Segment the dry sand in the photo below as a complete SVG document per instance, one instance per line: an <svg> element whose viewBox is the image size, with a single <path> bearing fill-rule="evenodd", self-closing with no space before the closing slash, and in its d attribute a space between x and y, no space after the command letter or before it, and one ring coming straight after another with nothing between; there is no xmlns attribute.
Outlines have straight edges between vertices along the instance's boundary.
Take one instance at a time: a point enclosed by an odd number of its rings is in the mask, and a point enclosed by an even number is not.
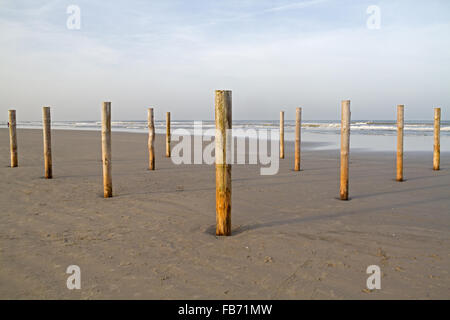
<svg viewBox="0 0 450 320"><path fill-rule="evenodd" d="M233 236L219 238L214 235L215 217L215 166L201 165L176 165L164 157L164 139L159 135L156 140L156 171L147 171L146 134L113 133L113 172L114 198L102 199L101 145L99 132L53 130L54 180L43 180L42 132L38 130L18 130L19 168L9 168L9 141L7 129L0 129L0 298L5 299L148 299L394 299L450 299L450 159L446 153L442 155L441 172L432 171L432 153L405 153L405 182L394 182L395 153L352 152L350 168L350 201L338 201L339 151L303 151L302 172L293 172L292 147L290 143L277 175L261 176L257 165L233 165L232 225ZM366 267L374 264L380 266L382 273L381 290L366 290ZM65 268L74 264L81 267L81 290L67 290Z"/></svg>

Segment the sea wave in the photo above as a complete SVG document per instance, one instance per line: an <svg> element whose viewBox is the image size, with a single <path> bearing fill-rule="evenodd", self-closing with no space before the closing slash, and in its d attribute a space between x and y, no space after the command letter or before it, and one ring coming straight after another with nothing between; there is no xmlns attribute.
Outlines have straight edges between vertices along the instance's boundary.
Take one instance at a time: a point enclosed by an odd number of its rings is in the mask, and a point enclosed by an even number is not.
<svg viewBox="0 0 450 320"><path fill-rule="evenodd" d="M395 121L375 120L355 120L351 122L351 131L355 134L382 135L393 135L397 130L397 126ZM308 120L302 122L302 129L307 132L321 133L326 134L339 134L341 125L339 121L320 121ZM89 121L52 121L52 129L98 130L101 129L101 121ZM279 130L279 120L237 120L233 122L233 129L268 129ZM433 121L405 121L404 130L406 135L431 135L434 130ZM141 120L137 121L131 120L114 120L112 123L112 129L121 131L140 132L146 131L148 126L147 121ZM201 124L203 130L215 128L215 122L212 120L201 121L185 120L177 120L171 122L172 131L180 128L193 131L195 125ZM42 128L42 121L19 121L17 124L18 128ZM441 135L446 136L450 136L450 121L445 120L441 122ZM285 132L295 132L295 120L285 120ZM158 133L165 129L166 124L165 120L155 120L155 127ZM7 127L7 121L0 122L0 127Z"/></svg>

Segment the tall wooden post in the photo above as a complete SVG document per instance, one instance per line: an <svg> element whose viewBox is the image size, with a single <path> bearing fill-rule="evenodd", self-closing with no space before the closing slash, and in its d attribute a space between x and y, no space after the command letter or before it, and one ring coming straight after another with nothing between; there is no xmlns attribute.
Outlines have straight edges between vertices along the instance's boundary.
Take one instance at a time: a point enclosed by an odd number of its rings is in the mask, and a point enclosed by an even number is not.
<svg viewBox="0 0 450 320"><path fill-rule="evenodd" d="M44 158L45 170L44 174L46 179L52 179L52 161L51 138L51 120L50 107L43 107L43 134L44 154Z"/></svg>
<svg viewBox="0 0 450 320"><path fill-rule="evenodd" d="M166 157L171 157L171 153L170 144L171 140L170 123L170 112L166 112Z"/></svg>
<svg viewBox="0 0 450 320"><path fill-rule="evenodd" d="M216 168L216 235L223 235L227 236L231 235L231 192L232 188L231 175L231 164L227 163L227 149L231 142L226 140L232 136L229 133L227 136L227 130L231 130L232 126L232 92L224 90L215 90L215 123L216 129L215 146Z"/></svg>
<svg viewBox="0 0 450 320"><path fill-rule="evenodd" d="M440 170L440 126L441 112L441 108L435 108L434 111L434 142L433 163L433 170Z"/></svg>
<svg viewBox="0 0 450 320"><path fill-rule="evenodd" d="M403 181L403 145L404 115L404 105L398 105L397 108L397 129L398 133L397 140L397 167L396 180L399 181Z"/></svg>
<svg viewBox="0 0 450 320"><path fill-rule="evenodd" d="M296 108L296 119L295 140L295 165L294 170L296 171L300 171L301 165L300 167L301 157L301 118L302 108Z"/></svg>
<svg viewBox="0 0 450 320"><path fill-rule="evenodd" d="M149 161L149 170L155 170L155 161L154 148L155 134L154 121L154 117L153 108L148 108L148 124L149 132L148 141Z"/></svg>
<svg viewBox="0 0 450 320"><path fill-rule="evenodd" d="M111 144L111 102L103 102L102 111L102 129L101 133L102 137L102 153L103 173L103 177L104 197L107 198L112 197L112 167Z"/></svg>
<svg viewBox="0 0 450 320"><path fill-rule="evenodd" d="M340 200L348 200L348 196L349 176L348 174L349 170L349 165L350 127L350 120L351 116L350 107L350 100L343 100L341 103L341 144L340 183Z"/></svg>
<svg viewBox="0 0 450 320"><path fill-rule="evenodd" d="M285 155L284 154L284 111L280 111L280 159L284 159Z"/></svg>
<svg viewBox="0 0 450 320"><path fill-rule="evenodd" d="M17 167L18 165L17 143L16 128L16 110L9 110L9 124L10 144L10 157L11 167Z"/></svg>

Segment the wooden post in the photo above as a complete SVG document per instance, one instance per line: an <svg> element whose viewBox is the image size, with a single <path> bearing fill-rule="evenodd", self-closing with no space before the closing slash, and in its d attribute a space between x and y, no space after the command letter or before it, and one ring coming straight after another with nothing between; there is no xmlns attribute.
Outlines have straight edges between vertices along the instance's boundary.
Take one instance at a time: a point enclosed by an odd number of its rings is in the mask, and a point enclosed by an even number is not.
<svg viewBox="0 0 450 320"><path fill-rule="evenodd" d="M148 108L148 124L149 132L148 141L149 161L149 170L155 170L155 165L154 146L155 134L154 121L154 117L153 108Z"/></svg>
<svg viewBox="0 0 450 320"><path fill-rule="evenodd" d="M349 169L349 165L350 127L350 120L351 116L350 107L350 100L343 100L341 103L341 152L340 175L340 200L348 200L348 192L349 178L348 173Z"/></svg>
<svg viewBox="0 0 450 320"><path fill-rule="evenodd" d="M9 124L10 144L10 155L11 167L17 167L18 165L17 145L16 126L16 110L9 110Z"/></svg>
<svg viewBox="0 0 450 320"><path fill-rule="evenodd" d="M440 170L440 126L441 112L441 108L435 108L434 111L434 143L433 164L433 170Z"/></svg>
<svg viewBox="0 0 450 320"><path fill-rule="evenodd" d="M112 197L112 178L111 171L112 167L111 146L111 102L103 102L102 111L102 133L101 131L102 139L102 151L103 173L103 177L104 197L107 198Z"/></svg>
<svg viewBox="0 0 450 320"><path fill-rule="evenodd" d="M295 166L294 170L296 171L300 171L301 165L300 167L301 157L301 118L302 108L296 108L296 119L295 140Z"/></svg>
<svg viewBox="0 0 450 320"><path fill-rule="evenodd" d="M171 140L170 123L170 112L166 112L166 157L171 157L171 153L170 144Z"/></svg>
<svg viewBox="0 0 450 320"><path fill-rule="evenodd" d="M48 179L52 179L52 161L51 138L51 120L50 107L43 107L43 134L44 152L45 174L45 178Z"/></svg>
<svg viewBox="0 0 450 320"><path fill-rule="evenodd" d="M285 155L284 154L284 111L280 111L280 159L284 159Z"/></svg>
<svg viewBox="0 0 450 320"><path fill-rule="evenodd" d="M216 235L223 235L227 236L231 235L231 191L232 187L231 176L231 164L227 164L227 146L231 143L226 139L232 135L227 135L227 130L231 130L232 126L232 92L223 90L215 90L215 123L216 129L215 146L216 168Z"/></svg>
<svg viewBox="0 0 450 320"><path fill-rule="evenodd" d="M396 180L399 181L403 181L403 140L404 118L404 105L398 105L397 108L397 129L398 133L397 140L397 169Z"/></svg>

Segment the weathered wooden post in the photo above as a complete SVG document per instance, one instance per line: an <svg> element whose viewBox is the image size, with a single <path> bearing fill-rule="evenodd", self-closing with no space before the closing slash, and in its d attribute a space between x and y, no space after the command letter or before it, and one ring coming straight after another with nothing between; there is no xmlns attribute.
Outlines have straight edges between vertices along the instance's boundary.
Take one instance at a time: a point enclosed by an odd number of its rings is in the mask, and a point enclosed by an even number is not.
<svg viewBox="0 0 450 320"><path fill-rule="evenodd" d="M166 157L171 157L171 153L170 144L171 140L170 123L170 112L166 112Z"/></svg>
<svg viewBox="0 0 450 320"><path fill-rule="evenodd" d="M396 180L399 181L403 181L403 141L404 119L404 105L398 105L397 108L397 130L398 134L397 139L397 167Z"/></svg>
<svg viewBox="0 0 450 320"><path fill-rule="evenodd" d="M51 138L51 120L50 107L43 107L43 139L44 149L45 179L52 179L52 161Z"/></svg>
<svg viewBox="0 0 450 320"><path fill-rule="evenodd" d="M10 159L11 167L17 167L18 165L17 143L16 128L16 110L9 110L9 124L10 144Z"/></svg>
<svg viewBox="0 0 450 320"><path fill-rule="evenodd" d="M148 108L148 124L149 132L148 141L149 161L149 170L155 170L155 163L154 146L155 134L154 121L154 117L153 108Z"/></svg>
<svg viewBox="0 0 450 320"><path fill-rule="evenodd" d="M301 157L301 118L302 108L296 108L296 119L295 140L295 165L294 170L296 171L300 171L301 165L300 167Z"/></svg>
<svg viewBox="0 0 450 320"><path fill-rule="evenodd" d="M284 154L284 111L280 111L280 159L284 159L285 155Z"/></svg>
<svg viewBox="0 0 450 320"><path fill-rule="evenodd" d="M440 170L440 126L441 112L441 108L435 108L434 111L434 142L433 163L433 170Z"/></svg>
<svg viewBox="0 0 450 320"><path fill-rule="evenodd" d="M215 143L216 171L216 235L223 235L227 236L231 235L231 193L232 189L231 174L231 164L227 163L227 149L231 142L227 140L232 137L231 133L227 135L227 130L231 130L232 126L232 92L227 90L215 90L215 124L216 128Z"/></svg>
<svg viewBox="0 0 450 320"><path fill-rule="evenodd" d="M349 144L350 136L350 120L351 116L350 107L350 100L343 100L341 103L341 147L340 180L340 200L348 200L348 192L349 178L348 174L349 170L349 150L350 142Z"/></svg>
<svg viewBox="0 0 450 320"><path fill-rule="evenodd" d="M102 139L102 153L103 173L103 177L104 197L107 198L112 197L112 167L111 144L111 102L103 102L102 111L102 129L101 133Z"/></svg>

